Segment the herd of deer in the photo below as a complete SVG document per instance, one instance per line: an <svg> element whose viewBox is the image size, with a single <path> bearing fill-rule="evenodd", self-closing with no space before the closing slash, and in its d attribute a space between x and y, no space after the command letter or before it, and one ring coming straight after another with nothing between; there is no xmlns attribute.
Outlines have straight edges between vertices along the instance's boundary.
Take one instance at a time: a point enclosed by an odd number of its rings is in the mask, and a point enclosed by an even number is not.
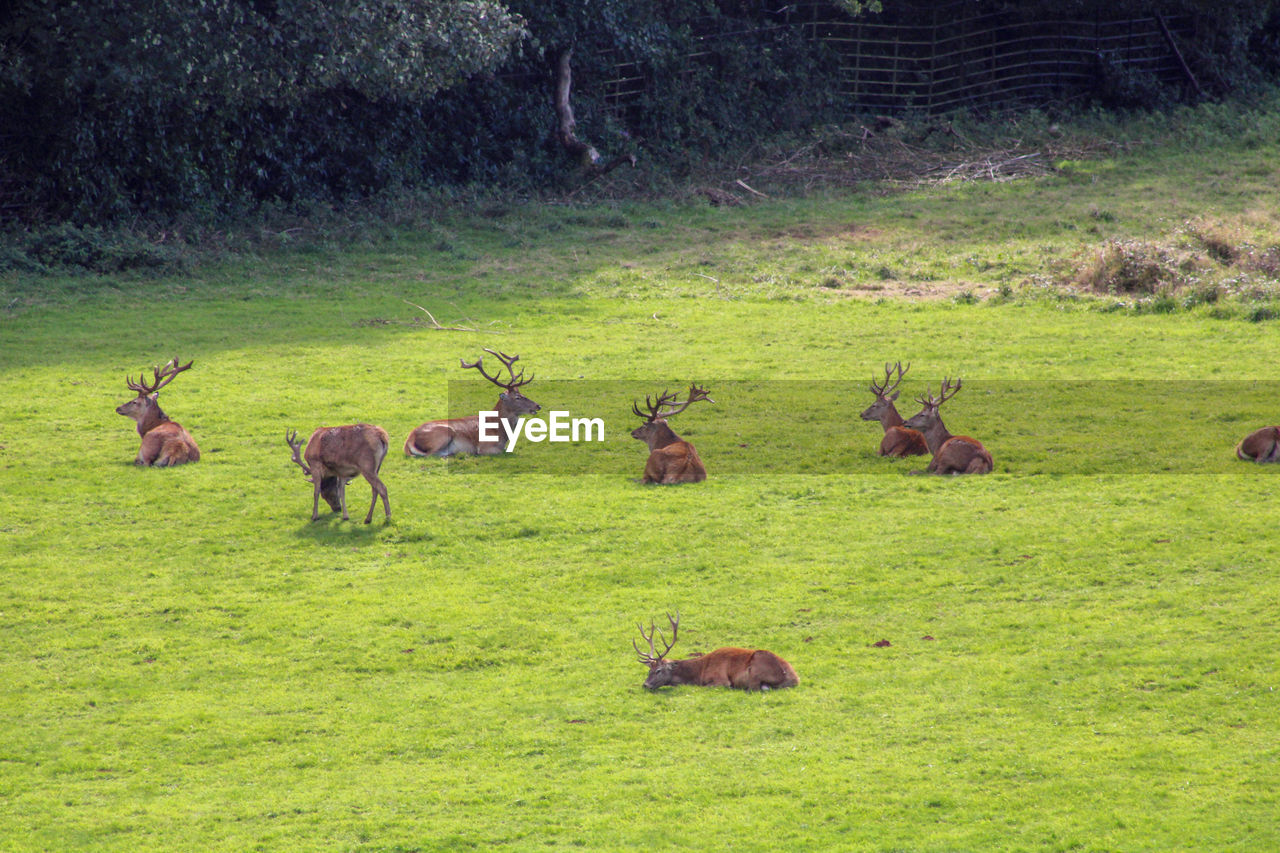
<svg viewBox="0 0 1280 853"><path fill-rule="evenodd" d="M370 523L380 497L387 520L390 516L387 488L378 475L389 448L388 432L376 425L359 423L315 430L304 446L294 430L285 434L293 459L313 485L313 521L318 520L320 498L348 521L344 487L358 475L370 483L374 495L364 523ZM513 368L519 357L485 348L505 366L506 378L486 372L482 357L471 363L460 361L463 369L474 369L501 389L494 410L466 417L428 421L411 431L404 444L404 454L413 457L445 457L457 454L496 455L506 451L521 417L538 412L541 407L519 390L533 380ZM650 451L642 482L663 484L694 483L706 480L706 470L693 445L680 438L670 427L667 420L699 401L713 402L707 390L694 384L682 403L676 394L664 392L655 401L647 396L645 413L634 403L633 410L644 422L631 435L646 444ZM197 461L201 454L191 434L163 412L158 403L158 391L193 364L182 365L177 358L155 368L153 381L127 379L127 387L138 396L115 409L119 414L134 418L142 443L134 463L138 465L164 467ZM482 415L495 415L503 434L489 436L481 428Z"/></svg>
<svg viewBox="0 0 1280 853"><path fill-rule="evenodd" d="M878 454L893 457L932 454L927 472L937 474L989 473L993 467L992 456L977 439L950 434L939 415L940 406L961 390L961 381L943 380L938 397L928 393L916 399L923 408L907 421L895 410L898 388L908 368L885 364L885 379L869 386L876 399L861 415L863 420L879 421L885 430ZM380 497L388 521L390 517L387 489L378 475L389 448L389 434L379 426L359 423L315 430L304 447L294 430L285 434L293 459L313 485L313 521L318 520L320 498L347 521L345 484L362 475L372 486L373 498L364 523L370 523ZM648 643L647 654L633 641L641 663L649 666L644 688L686 684L764 690L797 686L799 678L789 663L768 650L727 647L678 661L666 660L678 636L679 613L673 618L668 614L672 637L660 654L654 650L655 626L639 632ZM485 348L506 367L507 380L486 372L482 357L473 363L461 361L463 369L474 369L501 389L495 408L504 436L490 439L481 429L481 415L428 421L410 432L403 449L407 456L491 455L505 452L520 417L538 412L541 407L519 390L533 379L513 369L518 357ZM642 482L665 484L702 482L707 472L693 445L677 436L667 421L700 400L714 403L706 389L692 383L685 401L665 391L654 400L646 396L644 412L637 401L631 408L644 423L630 434L649 448ZM180 364L177 358L154 369L153 381L127 379L127 386L137 397L116 408L117 413L135 419L141 442L136 465L164 467L198 461L201 452L190 434L161 410L157 392L194 363ZM1239 460L1280 463L1280 426L1267 426L1248 435L1235 448Z"/></svg>

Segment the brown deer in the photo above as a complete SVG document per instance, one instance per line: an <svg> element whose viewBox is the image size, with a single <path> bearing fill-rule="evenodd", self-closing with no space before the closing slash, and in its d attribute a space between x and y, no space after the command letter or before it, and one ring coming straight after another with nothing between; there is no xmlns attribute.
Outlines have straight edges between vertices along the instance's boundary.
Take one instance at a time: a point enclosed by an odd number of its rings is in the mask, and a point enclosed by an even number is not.
<svg viewBox="0 0 1280 853"><path fill-rule="evenodd" d="M137 383L127 376L127 387L136 392L137 397L115 408L117 413L135 419L142 441L134 464L141 466L165 467L198 461L201 454L192 436L179 424L169 419L158 404L158 391L174 379L180 373L191 368L193 362L180 366L176 357L165 365L153 368L154 380L147 384L141 374Z"/></svg>
<svg viewBox="0 0 1280 853"><path fill-rule="evenodd" d="M907 428L894 403L899 394L898 387L909 367L903 368L900 361L891 368L886 362L885 369L886 376L883 384L872 381L870 389L876 398L872 405L860 414L865 421L878 421L883 425L884 435L878 451L880 456L901 457L926 454L928 450L924 436L917 430ZM898 375L894 381L894 369Z"/></svg>
<svg viewBox="0 0 1280 853"><path fill-rule="evenodd" d="M509 355L486 348L482 350L496 357L504 364L510 377L508 381L503 381L485 371L482 357L472 364L459 360L463 369L477 369L485 378L502 389L493 411L461 418L433 420L422 424L411 432L404 444L405 455L420 457L432 456L445 457L460 453L479 455L493 455L505 452L515 434L516 425L520 417L538 412L540 405L527 397L518 389L532 381L533 377L525 379L523 369L518 375L512 367L520 355ZM502 435L490 438L483 437L481 430L481 415L492 415L495 411L496 417L486 418L487 421L497 420Z"/></svg>
<svg viewBox="0 0 1280 853"><path fill-rule="evenodd" d="M661 654L656 653L654 647L655 626L651 623L648 634L639 624L640 636L648 641L649 653L644 653L633 639L633 645L641 662L649 667L649 674L643 685L647 689L653 690L669 685L719 686L747 690L770 690L797 686L799 682L796 672L786 661L770 651L730 647L719 648L707 654L676 661L664 659L677 640L679 613L675 617L667 616L672 632L671 642L662 637L665 648Z"/></svg>
<svg viewBox="0 0 1280 853"><path fill-rule="evenodd" d="M939 413L939 407L961 389L962 381L958 379L953 387L949 378L942 383L940 398L934 398L930 393L916 400L923 406L921 411L905 422L906 427L919 430L923 433L929 450L933 455L927 469L929 473L944 474L989 473L994 469L991 455L978 440L965 436L954 436L945 427Z"/></svg>
<svg viewBox="0 0 1280 853"><path fill-rule="evenodd" d="M1236 447L1236 455L1241 460L1261 463L1280 462L1280 426L1268 426L1257 430L1245 437Z"/></svg>
<svg viewBox="0 0 1280 853"><path fill-rule="evenodd" d="M373 495L371 505L364 521L369 524L380 496L383 503L386 519L390 520L388 493L378 474L389 447L389 436L383 428L370 424L358 423L353 425L318 428L310 437L306 446L304 462L301 443L295 431L286 433L286 441L292 449L292 457L314 485L312 522L319 519L318 503L322 496L334 512L342 512L342 520L349 520L345 498L345 485L359 473L371 484Z"/></svg>
<svg viewBox="0 0 1280 853"><path fill-rule="evenodd" d="M664 484L696 483L706 480L706 470L693 445L679 437L668 425L667 419L683 411L692 403L704 400L714 403L706 389L691 383L688 398L682 403L676 404L676 394L664 392L655 402L646 396L647 414L639 409L638 400L633 406L633 412L646 422L631 433L632 437L645 442L650 451L644 470L643 482ZM663 406L675 406L664 411Z"/></svg>

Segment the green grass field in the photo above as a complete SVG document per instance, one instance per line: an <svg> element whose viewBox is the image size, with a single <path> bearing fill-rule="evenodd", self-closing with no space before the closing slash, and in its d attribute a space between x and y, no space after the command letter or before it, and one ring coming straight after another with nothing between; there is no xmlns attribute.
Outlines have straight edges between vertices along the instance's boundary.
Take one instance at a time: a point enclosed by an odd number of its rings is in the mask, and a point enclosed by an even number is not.
<svg viewBox="0 0 1280 853"><path fill-rule="evenodd" d="M1233 444L1254 427L1277 422L1277 328L1257 293L1151 312L1125 298L1052 293L1038 280L1108 238L1168 241L1193 216L1261 247L1274 242L1280 150L1272 143L1215 150L1151 149L1008 184L935 185L888 195L849 191L728 209L672 204L521 207L442 220L420 230L209 266L182 277L0 279L0 325L0 846L7 850L431 850L471 848L629 850L1280 850L1277 469L1235 461ZM602 446L524 444L509 459L407 460L399 449L410 428L489 394L457 366L487 346L519 354L536 380L524 390L545 407L598 412L608 427ZM951 429L982 438L997 460L992 476L942 480L907 474L924 463L878 459L879 425L858 420L883 362L912 362L900 408L944 376L963 376L966 389L943 409ZM369 489L350 484L353 521L309 521L312 491L290 459L284 432L362 420L386 427L392 523L360 524ZM648 693L631 644L637 624L681 612L680 656L731 644L772 649L796 666L800 687L761 695L690 687ZM672 424L697 444L711 478L695 487L642 487L643 446L628 437L634 397L705 381L717 403L690 408ZM129 397L124 377L176 355L196 363L160 395L166 411L194 434L205 457L183 469L136 470L134 425L112 411ZM418 308L477 331L435 331Z"/></svg>

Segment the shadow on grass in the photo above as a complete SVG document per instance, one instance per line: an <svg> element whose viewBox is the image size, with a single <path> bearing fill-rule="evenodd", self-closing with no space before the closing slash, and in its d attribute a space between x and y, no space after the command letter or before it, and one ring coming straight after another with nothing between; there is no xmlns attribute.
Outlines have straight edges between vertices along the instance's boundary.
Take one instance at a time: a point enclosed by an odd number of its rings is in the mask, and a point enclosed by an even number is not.
<svg viewBox="0 0 1280 853"><path fill-rule="evenodd" d="M370 524L364 524L362 515L353 515L349 521L344 521L339 513L321 514L320 518L313 522L304 514L306 521L294 530L295 537L321 544L368 545L378 542L380 532L392 526L393 522L382 518L378 512Z"/></svg>

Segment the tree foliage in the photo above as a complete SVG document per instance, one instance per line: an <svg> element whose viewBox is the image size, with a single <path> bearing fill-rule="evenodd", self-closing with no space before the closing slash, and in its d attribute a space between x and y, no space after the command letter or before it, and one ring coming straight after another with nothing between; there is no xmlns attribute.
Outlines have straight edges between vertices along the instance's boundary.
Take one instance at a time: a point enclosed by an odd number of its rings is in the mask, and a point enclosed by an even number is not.
<svg viewBox="0 0 1280 853"><path fill-rule="evenodd" d="M535 185L560 180L573 169L554 142L555 63L565 50L573 50L573 109L578 135L609 157L639 147L672 169L777 130L797 130L839 115L837 68L804 25L817 14L875 13L878 0L834 0L835 6L743 0L328 0L11 0L0 22L0 218L96 224L143 217L232 215L265 201L295 203L339 201L389 187L518 180ZM1277 44L1276 0L1160 0L1154 10L1197 14L1197 38L1188 58L1220 78L1219 91L1242 79L1251 57ZM978 0L1025 19L1042 11L1066 14L1151 13L1143 0L1038 0L1030 5ZM897 13L907 0L895 0L886 10Z"/></svg>

